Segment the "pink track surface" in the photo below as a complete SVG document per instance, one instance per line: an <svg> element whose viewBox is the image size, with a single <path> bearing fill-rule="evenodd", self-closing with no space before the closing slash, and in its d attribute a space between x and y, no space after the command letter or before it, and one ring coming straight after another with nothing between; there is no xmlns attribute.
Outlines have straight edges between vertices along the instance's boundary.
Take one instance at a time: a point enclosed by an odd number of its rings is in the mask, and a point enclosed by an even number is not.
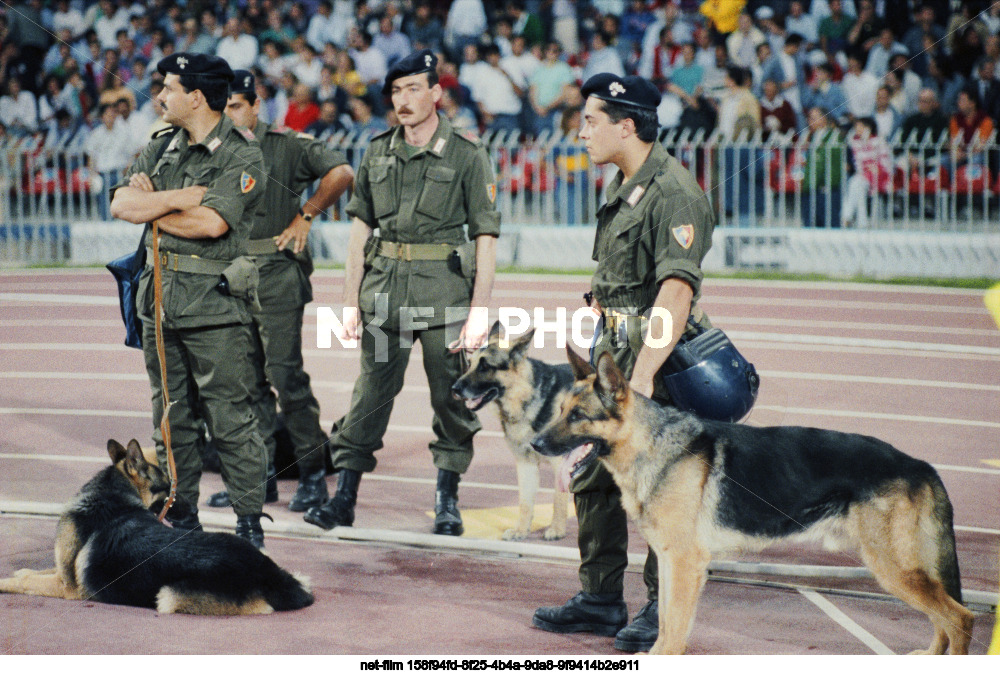
<svg viewBox="0 0 1000 674"><path fill-rule="evenodd" d="M748 423L807 425L875 435L937 466L953 502L964 589L997 592L1000 533L1000 332L983 306L981 292L835 284L743 282L707 280L702 305L763 374L761 395ZM579 590L575 564L398 545L274 537L267 537L268 552L283 566L311 576L317 603L299 612L252 618L161 616L150 610L0 594L0 653L554 654L617 654L610 639L587 634L555 635L529 627L535 607L562 603ZM149 393L140 352L125 347L112 279L104 270L0 272L0 502L64 503L101 465L108 437L150 444ZM926 647L932 630L923 615L891 599L823 593L857 630L849 631L797 589L802 586L880 593L873 581L773 578L782 588L723 582L707 583L690 642L691 653L760 654L871 654L873 649L857 636L860 629L896 653ZM426 381L416 352L394 409L375 476L362 480L355 527L429 533L435 473L425 446L432 436ZM513 464L492 406L480 412L486 432L476 439L476 456L460 490L460 505L470 522L481 511L516 505L516 482ZM358 368L356 353L340 347L317 350L315 311L307 312L305 359L327 426L347 409ZM549 321L558 307L576 310L589 279L582 276L502 276L497 280L492 316L500 305L547 309ZM0 577L23 567L52 567L55 518L18 516L6 512L0 518ZM736 559L787 564L858 565L853 556L796 545ZM314 278L316 305L339 308L341 273L320 271ZM986 652L995 616L979 612L971 652ZM280 481L281 501L266 508L279 522L302 522L285 508L295 481ZM629 570L625 594L632 614L645 602L640 572ZM533 356L558 363L566 357L551 333ZM202 498L222 487L219 475L204 475ZM576 523L571 518L569 536L548 546L575 547ZM631 528L631 552L645 551L640 535ZM553 484L546 468L541 486ZM543 544L537 531L527 542ZM59 461L57 456L94 461Z"/></svg>

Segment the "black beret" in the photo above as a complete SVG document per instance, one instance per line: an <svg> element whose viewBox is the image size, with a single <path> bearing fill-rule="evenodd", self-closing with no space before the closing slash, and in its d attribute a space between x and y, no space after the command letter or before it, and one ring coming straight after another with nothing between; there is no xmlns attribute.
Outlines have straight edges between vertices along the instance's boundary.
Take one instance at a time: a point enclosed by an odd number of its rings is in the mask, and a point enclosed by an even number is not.
<svg viewBox="0 0 1000 674"><path fill-rule="evenodd" d="M231 85L230 94L250 94L255 93L255 77L251 71L239 69L234 71L234 79Z"/></svg>
<svg viewBox="0 0 1000 674"><path fill-rule="evenodd" d="M430 49L424 49L397 60L388 71L382 91L383 95L387 96L391 95L391 85L397 79L416 74L435 71L437 66L437 58Z"/></svg>
<svg viewBox="0 0 1000 674"><path fill-rule="evenodd" d="M656 110L661 101L661 95L659 91L653 84L638 76L621 77L610 73L600 73L589 78L582 86L581 93L585 99L590 96L617 103L625 104L648 110Z"/></svg>
<svg viewBox="0 0 1000 674"><path fill-rule="evenodd" d="M220 57L195 53L178 52L160 60L157 65L158 72L163 75L169 74L184 75L198 75L222 79L229 83L233 82L233 71L227 62Z"/></svg>

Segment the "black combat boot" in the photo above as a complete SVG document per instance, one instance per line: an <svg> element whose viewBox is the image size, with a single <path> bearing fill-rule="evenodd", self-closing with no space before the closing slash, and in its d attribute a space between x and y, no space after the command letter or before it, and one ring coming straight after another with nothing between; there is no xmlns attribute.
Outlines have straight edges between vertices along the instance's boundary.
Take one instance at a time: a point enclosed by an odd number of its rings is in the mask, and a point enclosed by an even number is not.
<svg viewBox="0 0 1000 674"><path fill-rule="evenodd" d="M434 534L461 536L464 531L461 517L457 505L457 491L460 477L458 473L440 468L438 472L435 506L435 518L433 530Z"/></svg>
<svg viewBox="0 0 1000 674"><path fill-rule="evenodd" d="M325 467L321 467L312 473L305 473L300 476L296 491L288 505L289 510L295 512L303 512L313 507L322 505L328 499L328 491L326 481L326 472Z"/></svg>
<svg viewBox="0 0 1000 674"><path fill-rule="evenodd" d="M633 653L640 652L648 652L657 640L659 632L658 609L658 600L654 597L639 611L633 622L619 632L616 636L614 647L619 650Z"/></svg>
<svg viewBox="0 0 1000 674"><path fill-rule="evenodd" d="M279 498L278 494L276 472L274 465L269 465L265 487L265 503L275 503ZM232 506L231 499L227 490L223 490L211 495L207 501L207 505L211 507L222 508L227 508Z"/></svg>
<svg viewBox="0 0 1000 674"><path fill-rule="evenodd" d="M264 533L261 524L262 514L253 514L251 515L243 515L237 516L236 535L247 540L259 550L264 550Z"/></svg>
<svg viewBox="0 0 1000 674"><path fill-rule="evenodd" d="M197 511L185 510L181 511L172 507L168 512L165 518L168 523L174 528L180 531L203 531L203 527L199 520Z"/></svg>
<svg viewBox="0 0 1000 674"><path fill-rule="evenodd" d="M321 505L309 508L303 518L307 522L328 530L338 526L352 526L354 519L354 509L357 499L357 492L362 472L344 468L340 470L337 489L334 496Z"/></svg>
<svg viewBox="0 0 1000 674"><path fill-rule="evenodd" d="M628 618L627 606L621 593L611 593L601 594L580 592L562 606L554 607L541 607L535 611L532 621L533 626L547 631L559 633L584 632L592 632L601 636L615 636L626 625Z"/></svg>

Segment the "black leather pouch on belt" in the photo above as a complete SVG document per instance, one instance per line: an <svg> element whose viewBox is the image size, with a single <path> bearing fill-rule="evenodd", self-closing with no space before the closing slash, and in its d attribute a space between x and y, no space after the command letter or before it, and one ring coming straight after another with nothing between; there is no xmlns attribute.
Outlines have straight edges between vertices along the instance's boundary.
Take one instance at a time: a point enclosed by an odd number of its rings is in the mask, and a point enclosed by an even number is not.
<svg viewBox="0 0 1000 674"><path fill-rule="evenodd" d="M220 287L231 296L249 301L255 311L261 310L257 293L259 281L259 272L254 257L241 256L233 260L231 264L221 273Z"/></svg>
<svg viewBox="0 0 1000 674"><path fill-rule="evenodd" d="M476 241L470 241L456 247L452 253L448 260L449 267L454 271L460 274L467 279L474 279L476 272Z"/></svg>

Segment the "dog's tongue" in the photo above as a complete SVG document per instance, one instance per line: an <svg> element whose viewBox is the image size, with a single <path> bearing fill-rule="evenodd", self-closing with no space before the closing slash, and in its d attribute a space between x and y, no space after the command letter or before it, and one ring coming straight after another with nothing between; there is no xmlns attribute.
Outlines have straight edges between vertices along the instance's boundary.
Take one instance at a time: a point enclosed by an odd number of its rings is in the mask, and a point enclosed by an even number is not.
<svg viewBox="0 0 1000 674"><path fill-rule="evenodd" d="M467 408L471 410L478 406L482 401L485 396L485 394L473 399L465 399L464 402Z"/></svg>
<svg viewBox="0 0 1000 674"><path fill-rule="evenodd" d="M573 471L577 463L581 461L592 449L592 443L584 443L573 450L566 456L561 466L558 477L559 485L560 489L568 491L570 482L573 476Z"/></svg>

